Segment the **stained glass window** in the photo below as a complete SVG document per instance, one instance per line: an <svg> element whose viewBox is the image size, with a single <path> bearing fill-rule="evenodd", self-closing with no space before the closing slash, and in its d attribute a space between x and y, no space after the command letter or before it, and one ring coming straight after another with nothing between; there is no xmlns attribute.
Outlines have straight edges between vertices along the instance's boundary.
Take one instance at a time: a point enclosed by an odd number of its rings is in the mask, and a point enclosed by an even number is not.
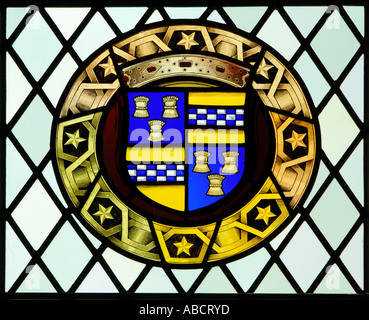
<svg viewBox="0 0 369 320"><path fill-rule="evenodd" d="M197 294L235 294L246 299L247 294L363 294L368 292L368 136L368 100L363 90L368 86L367 9L364 3L332 5L305 1L303 5L291 5L284 1L208 6L195 2L192 8L184 3L157 7L140 1L130 6L116 6L115 2L97 6L79 1L68 7L51 2L39 7L18 1L16 7L10 2L1 7L1 142L0 291L6 295L25 297L101 294L139 295L144 293Z"/></svg>

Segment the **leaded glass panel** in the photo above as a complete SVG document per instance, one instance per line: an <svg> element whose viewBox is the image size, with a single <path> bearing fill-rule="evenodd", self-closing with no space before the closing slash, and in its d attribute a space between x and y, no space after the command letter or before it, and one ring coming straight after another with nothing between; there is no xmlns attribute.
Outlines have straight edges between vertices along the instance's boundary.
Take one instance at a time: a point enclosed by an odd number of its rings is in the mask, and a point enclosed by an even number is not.
<svg viewBox="0 0 369 320"><path fill-rule="evenodd" d="M153 8L149 2L139 1L133 6L118 5L107 0L102 7L79 1L69 7L51 2L38 6L18 1L15 7L10 1L1 7L1 142L0 291L6 295L35 297L39 294L62 295L66 293L129 294L155 293L188 294L206 293L243 295L247 293L270 294L362 294L368 292L368 137L368 99L364 89L368 86L367 9L366 3L358 1L353 5L348 1L336 6L304 0L304 5L289 5L288 1L265 2L249 5L236 3L212 6L197 3L192 7L183 2ZM292 155L295 150L307 148L305 136L315 130L317 137L316 167L311 179L311 188L293 208L294 212L280 231L250 253L208 264L206 259L215 255L215 251L204 252L204 259L175 266L176 258L189 258L193 252L191 246L202 241L208 245L226 246L221 236L212 238L212 232L226 231L220 221L210 233L202 228L182 234L169 235L167 229L138 219L142 229L155 234L150 239L158 249L149 252L157 258L142 259L129 250L126 254L112 246L78 217L79 212L89 214L83 192L91 194L98 188L107 193L108 187L98 180L101 174L86 166L75 178L77 194L76 199L70 199L60 179L55 154L58 141L78 158L78 148L90 140L100 116L97 111L87 111L83 129L72 124L58 139L55 128L59 122L68 128L69 122L79 116L66 112L68 121L64 122L61 115L62 106L78 76L85 73L89 75L83 99L89 103L99 94L108 95L109 86L95 90L91 74L106 84L123 83L133 60L143 61L147 76L159 67L159 61L170 48L185 56L195 50L196 55L208 55L220 61L213 66L220 75L227 63L253 74L254 87L267 102L272 85L264 86L277 75L275 58L268 50L274 51L287 66L282 71L277 100L282 110L276 111L273 120L277 129L290 116L293 97L284 94L283 88L296 81L308 97L312 117L307 116L309 109L293 114L289 131L279 130ZM196 82L179 76L166 82L161 79L156 86L144 85L135 92L155 100L158 94L175 94L189 104L189 120L201 125L206 121L223 121L228 126L233 116L227 114L225 104L224 117L217 106L202 106L201 98L195 98L199 88L213 92L234 90L224 81L204 80L207 75L196 75ZM148 186L138 188L142 193L170 207L184 211L203 206L193 202L178 204L181 191L184 200L192 191L182 191L180 183L169 190L176 198L173 203ZM103 195L99 204L90 201L97 222L113 220L115 200ZM254 218L265 225L274 219L278 206L263 206L261 201ZM149 33L154 28L162 28L133 52L132 42L123 42L140 31ZM288 198L275 175L266 194L278 193L285 204ZM136 177L141 169L149 178L154 170L160 176L163 167L135 168L131 165ZM231 33L234 41L241 37L256 40L253 44L240 43L241 48L225 40ZM210 30L201 50L197 50L204 25ZM173 40L165 43L167 26L173 26ZM183 163L165 170L180 172L187 172ZM137 233L138 244L148 246L147 237ZM251 229L240 228L233 235L240 238ZM166 253L163 244L171 238L173 250ZM87 174L95 184L90 186L82 181ZM177 106L180 113L188 107L178 102ZM180 128L179 120L166 119ZM85 112L83 103L79 101L78 110ZM181 60L182 68L193 66ZM235 119L244 121L239 110ZM287 78L290 71L297 79ZM91 70L94 59L100 59ZM213 152L210 147L200 151ZM193 30L189 25L202 26ZM228 33L216 33L224 28ZM155 37L164 44L158 46ZM254 231L253 237L263 237ZM120 66L127 62L127 70ZM272 103L266 107L270 112Z"/></svg>

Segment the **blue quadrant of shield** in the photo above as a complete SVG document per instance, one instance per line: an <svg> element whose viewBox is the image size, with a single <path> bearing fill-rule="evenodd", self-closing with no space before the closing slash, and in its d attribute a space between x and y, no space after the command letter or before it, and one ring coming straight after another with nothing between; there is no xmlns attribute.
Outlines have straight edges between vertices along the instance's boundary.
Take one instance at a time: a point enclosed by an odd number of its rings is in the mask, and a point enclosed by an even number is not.
<svg viewBox="0 0 369 320"><path fill-rule="evenodd" d="M128 93L129 111L129 135L128 142L131 143L150 144L159 142L164 143L184 143L184 128L185 124L184 103L184 92L143 92L145 93L130 92ZM173 115L165 115L164 111L170 112L170 110L165 108L165 97L177 97L173 100L176 107L174 111L172 108L171 112L176 112L175 118ZM157 133L158 139L149 139L150 133L157 128ZM154 126L157 121L158 125Z"/></svg>
<svg viewBox="0 0 369 320"><path fill-rule="evenodd" d="M224 197L227 194L233 190L240 181L244 172L245 162L244 164L245 154L245 147L224 147L208 146L210 147L192 148L188 148L188 157L193 159L192 163L189 163L188 174L188 208L190 211L198 209L212 204ZM200 150L208 151L210 154L208 158L208 166L210 171L206 173L193 172L196 165L196 159L193 153ZM230 150L235 151L239 153L235 164L238 169L236 173L224 173L223 170L225 163L223 153ZM210 184L208 176L213 174L217 174L225 177L221 184L221 188L224 193L221 195L207 195L209 188L209 184Z"/></svg>

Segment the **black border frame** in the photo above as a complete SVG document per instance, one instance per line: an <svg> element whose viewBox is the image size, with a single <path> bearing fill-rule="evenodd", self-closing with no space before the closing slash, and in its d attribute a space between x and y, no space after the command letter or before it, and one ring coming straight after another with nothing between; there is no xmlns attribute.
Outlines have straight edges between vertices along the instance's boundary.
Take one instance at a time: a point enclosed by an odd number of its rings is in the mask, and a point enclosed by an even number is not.
<svg viewBox="0 0 369 320"><path fill-rule="evenodd" d="M301 207L301 217L290 230L291 235L295 233L303 222L307 222L330 255L327 265L336 263L357 293L353 295L335 294L327 295L303 293L278 256L286 246L290 239L284 239L276 251L266 245L271 257L249 290L255 289L275 262L298 293L290 295L276 294L266 294L250 295L244 292L230 275L229 280L240 294L234 295L210 295L190 294L196 289L211 268L205 268L188 293L183 292L178 282L176 287L179 291L174 300L172 295L131 294L131 291L139 286L144 277L151 270L151 266L147 266L126 294L124 289L106 263L104 269L119 290L123 289L121 294L79 294L73 293L96 262L104 263L104 259L97 258L105 249L104 245L98 248L93 247L68 211L53 193L42 173L51 157L50 150L38 166L34 164L11 131L14 126L35 96L39 95L51 113L55 113L54 107L42 90L42 86L54 70L65 53L69 52L78 64L82 62L72 45L94 14L100 12L117 35L122 34L103 7L122 6L121 1L110 0L91 2L85 0L75 1L34 1L35 5L39 6L41 13L63 46L61 50L39 81L35 81L11 45L23 29L27 16L21 22L10 37L6 40L6 7L27 7L30 3L22 0L7 1L0 3L0 65L1 73L0 83L6 84L6 52L9 52L33 88L23 104L7 125L5 111L6 99L4 85L0 89L0 212L0 299L55 299L59 300L92 299L125 299L136 302L160 298L170 301L182 300L221 299L232 301L245 301L254 302L263 300L272 301L287 300L300 301L339 302L344 300L357 301L369 301L369 167L369 98L367 93L364 97L364 123L362 124L353 110L347 110L361 131L335 166L322 151L321 159L330 172L327 178L306 208ZM148 1L138 0L134 1L128 0L123 6L142 6L149 7L137 26L142 26L154 10L159 10L165 20L169 18L162 6L209 6L200 18L204 19L215 9L231 27L235 26L221 6L269 6L251 33L255 35L276 8L302 45L289 61L292 66L306 49L331 88L317 107L317 114L321 112L333 93L339 92L339 87L360 56L364 54L364 93L369 90L369 47L368 43L369 31L369 8L365 0L346 0L335 1L344 20L360 43L360 47L337 80L333 80L310 46L311 41L324 23L327 16L323 16L305 39L294 25L283 8L287 5L326 6L332 4L328 1L307 0L303 1L291 0L260 0L216 2L206 0L201 2L192 0L184 1L162 1L159 6ZM39 179L63 215L39 249L35 251L12 218L10 214L37 178ZM65 293L41 258L42 253L66 221L71 224L92 253L92 258L69 290ZM361 216L356 222L336 250L332 249L308 214L333 179L337 180L358 210ZM27 294L15 293L15 289L21 284L27 275L24 271L6 294L5 289L5 222L9 223L32 256L30 263L39 265L59 293L39 294ZM6 169L5 138L9 138L32 171L32 175L9 207L5 203ZM364 289L362 291L338 257L362 223L364 224ZM363 140L364 146L364 205L363 208L338 172L356 147ZM42 6L52 7L65 6L75 7L84 6L93 7L69 40L66 41ZM361 35L344 10L342 5L359 5L365 7L365 37ZM324 277L324 268L306 292L312 292ZM175 276L165 269L169 278L176 284ZM230 270L224 265L221 269L229 276ZM345 100L345 106L350 105L343 94L338 97Z"/></svg>

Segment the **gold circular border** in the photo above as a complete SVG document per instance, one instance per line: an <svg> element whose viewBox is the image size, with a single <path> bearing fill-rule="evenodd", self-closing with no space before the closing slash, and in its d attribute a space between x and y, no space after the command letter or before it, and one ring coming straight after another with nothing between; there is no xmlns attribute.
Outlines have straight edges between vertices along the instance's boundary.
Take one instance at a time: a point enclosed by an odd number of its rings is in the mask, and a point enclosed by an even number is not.
<svg viewBox="0 0 369 320"><path fill-rule="evenodd" d="M65 189L74 206L80 209L81 216L100 234L117 246L138 257L155 261L162 261L159 250L167 263L177 265L196 265L200 263L217 261L235 256L248 250L261 242L282 224L289 216L287 205L294 210L305 191L313 171L316 153L316 134L309 105L299 84L287 68L269 51L262 51L262 46L242 36L219 28L195 25L174 25L148 29L133 35L113 44L93 59L77 78L71 87L62 105L55 138L57 166ZM124 204L110 189L103 176L98 177L100 169L96 156L96 133L102 114L98 109L105 106L120 86L119 72L129 83L136 58L146 58L147 66L154 63L156 53L165 52L171 57L176 55L197 57L200 53L190 53L196 47L185 39L184 35L196 34L197 44L206 57L207 52L214 53L220 58L225 57L223 66L227 69L232 64L240 68L236 61L245 62L252 66L260 60L252 85L268 109L273 123L276 140L276 152L272 170L272 174L283 191L284 199L279 193L271 178L267 179L258 193L240 210L223 219L219 227L214 223L193 227L177 227L150 221ZM252 228L247 222L249 213L257 208L260 201L273 203L281 210L275 220L263 230ZM283 132L291 126L304 128L307 141L306 147L308 152L297 158L291 158L286 151L286 142ZM181 36L183 40L182 44L187 54L176 53L172 40ZM103 221L112 217L120 217L115 225L110 223L108 228L103 226ZM245 78L240 81L233 80L235 86L242 87L247 83ZM217 73L209 67L215 79L221 78L224 73ZM183 250L177 250L179 239L182 239ZM94 113L82 114L95 109ZM230 62L229 58L235 59L235 63Z"/></svg>

